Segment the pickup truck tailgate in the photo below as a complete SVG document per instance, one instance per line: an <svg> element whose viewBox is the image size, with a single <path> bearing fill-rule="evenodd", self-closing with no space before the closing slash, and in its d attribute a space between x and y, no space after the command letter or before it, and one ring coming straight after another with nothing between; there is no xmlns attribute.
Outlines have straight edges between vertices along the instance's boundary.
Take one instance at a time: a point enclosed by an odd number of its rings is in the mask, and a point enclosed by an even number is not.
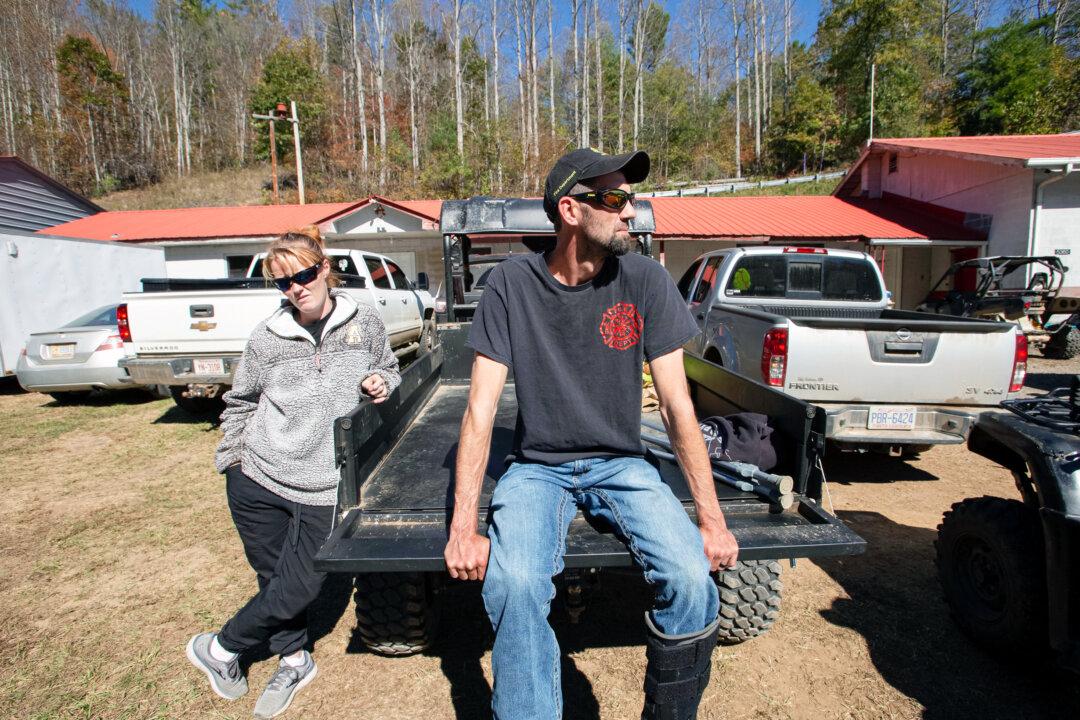
<svg viewBox="0 0 1080 720"><path fill-rule="evenodd" d="M388 454L362 484L359 506L348 511L316 558L316 567L323 571L346 572L407 571L436 571L444 569L442 553L445 545L447 522L446 508L452 495L451 482L458 431L468 398L468 385L439 385ZM866 543L812 500L797 494L795 506L784 512L771 512L769 506L753 496L718 484L718 492L729 525L740 544L740 558L749 559L809 557L861 553ZM631 555L614 535L592 526L580 513L572 522L567 538L565 560L567 567L631 566ZM496 480L503 470L502 460L511 449L516 411L512 386L502 396L492 438L492 449L481 498L482 518ZM674 463L658 460L660 473L693 518L693 507L682 473Z"/></svg>
<svg viewBox="0 0 1080 720"><path fill-rule="evenodd" d="M141 355L183 352L192 354L230 352L241 352L255 326L278 308L283 300L281 294L274 289L257 289L253 290L228 290L216 292L198 291L175 291L159 293L133 294L127 298L130 325L133 341L128 350Z"/></svg>
<svg viewBox="0 0 1080 720"><path fill-rule="evenodd" d="M792 318L789 325L788 362L784 390L809 402L879 403L968 405L995 405L1006 397L1012 375L1017 330L1010 324L944 318L940 321L889 319L852 321L839 319Z"/></svg>

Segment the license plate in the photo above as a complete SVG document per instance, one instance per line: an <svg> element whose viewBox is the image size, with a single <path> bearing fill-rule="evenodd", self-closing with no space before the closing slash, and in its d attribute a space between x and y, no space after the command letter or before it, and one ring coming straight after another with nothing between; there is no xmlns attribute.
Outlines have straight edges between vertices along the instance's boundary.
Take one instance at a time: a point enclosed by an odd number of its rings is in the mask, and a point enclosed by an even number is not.
<svg viewBox="0 0 1080 720"><path fill-rule="evenodd" d="M867 428L873 430L911 430L915 429L916 413L916 408L912 406L908 407L886 406L871 406L868 415Z"/></svg>
<svg viewBox="0 0 1080 720"><path fill-rule="evenodd" d="M56 360L65 359L73 359L76 345L73 342L69 344L56 344L46 346L48 355L48 359Z"/></svg>
<svg viewBox="0 0 1080 720"><path fill-rule="evenodd" d="M224 375L224 361L221 359L194 359L194 373L200 375Z"/></svg>

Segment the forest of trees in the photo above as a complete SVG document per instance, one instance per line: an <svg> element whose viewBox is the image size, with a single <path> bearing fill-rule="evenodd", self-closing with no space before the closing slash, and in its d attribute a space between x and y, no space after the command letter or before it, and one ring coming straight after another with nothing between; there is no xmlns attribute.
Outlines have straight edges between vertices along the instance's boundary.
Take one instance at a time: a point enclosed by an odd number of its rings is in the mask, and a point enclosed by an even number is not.
<svg viewBox="0 0 1080 720"><path fill-rule="evenodd" d="M251 118L291 99L299 103L308 198L328 201L381 193L401 197L536 193L553 156L583 144L609 152L645 148L653 155L656 183L812 171L845 164L855 157L870 132L871 66L874 70L874 137L1001 133L1041 133L1080 129L1080 0L830 0L817 18L798 17L793 0L615 0L292 0L288 5L262 0L157 0L140 14L125 0L5 0L0 11L0 153L17 155L90 196L168 178L264 162L270 152L266 123ZM290 124L277 124L277 156L287 169L292 160ZM816 27L810 46L795 40L797 28Z"/></svg>

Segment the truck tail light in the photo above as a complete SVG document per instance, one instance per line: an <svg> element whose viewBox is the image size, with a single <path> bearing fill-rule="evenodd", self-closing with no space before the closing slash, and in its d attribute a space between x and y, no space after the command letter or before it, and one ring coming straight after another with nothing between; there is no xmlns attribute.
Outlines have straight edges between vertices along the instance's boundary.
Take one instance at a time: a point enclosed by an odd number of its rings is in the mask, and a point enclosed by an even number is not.
<svg viewBox="0 0 1080 720"><path fill-rule="evenodd" d="M123 349L123 341L120 335L110 335L96 348L95 352L116 349Z"/></svg>
<svg viewBox="0 0 1080 720"><path fill-rule="evenodd" d="M126 303L117 306L117 321L119 332L119 336L123 342L133 342L130 328L128 314L128 307Z"/></svg>
<svg viewBox="0 0 1080 720"><path fill-rule="evenodd" d="M1027 361L1028 357L1028 342L1026 336L1018 328L1017 332L1011 383L1009 389L1010 393L1020 391L1023 386L1026 374Z"/></svg>
<svg viewBox="0 0 1080 720"><path fill-rule="evenodd" d="M788 351L788 328L772 328L766 334L764 340L761 361L761 369L764 382L771 386L783 387L786 374L786 363Z"/></svg>

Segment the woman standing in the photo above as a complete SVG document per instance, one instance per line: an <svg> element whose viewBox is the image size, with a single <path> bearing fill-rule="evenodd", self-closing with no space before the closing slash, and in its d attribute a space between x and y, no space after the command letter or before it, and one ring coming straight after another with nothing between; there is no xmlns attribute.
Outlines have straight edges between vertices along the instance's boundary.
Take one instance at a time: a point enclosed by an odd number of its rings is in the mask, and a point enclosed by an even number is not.
<svg viewBox="0 0 1080 720"><path fill-rule="evenodd" d="M195 635L186 646L187 658L207 674L213 690L224 699L236 699L247 693L247 682L239 666L240 654L266 642L281 661L255 706L255 717L270 718L286 710L296 692L314 678L318 668L308 651L307 608L318 595L325 576L314 569L314 556L331 531L338 479L332 440L333 420L353 410L362 392L376 403L384 402L400 381L397 363L378 312L339 290L316 227L283 234L268 247L264 274L290 301L254 329L235 373L232 389L223 396L226 403L221 425L224 435L216 454L216 468L225 474L228 503L248 561L257 574L259 591L219 631Z"/></svg>

